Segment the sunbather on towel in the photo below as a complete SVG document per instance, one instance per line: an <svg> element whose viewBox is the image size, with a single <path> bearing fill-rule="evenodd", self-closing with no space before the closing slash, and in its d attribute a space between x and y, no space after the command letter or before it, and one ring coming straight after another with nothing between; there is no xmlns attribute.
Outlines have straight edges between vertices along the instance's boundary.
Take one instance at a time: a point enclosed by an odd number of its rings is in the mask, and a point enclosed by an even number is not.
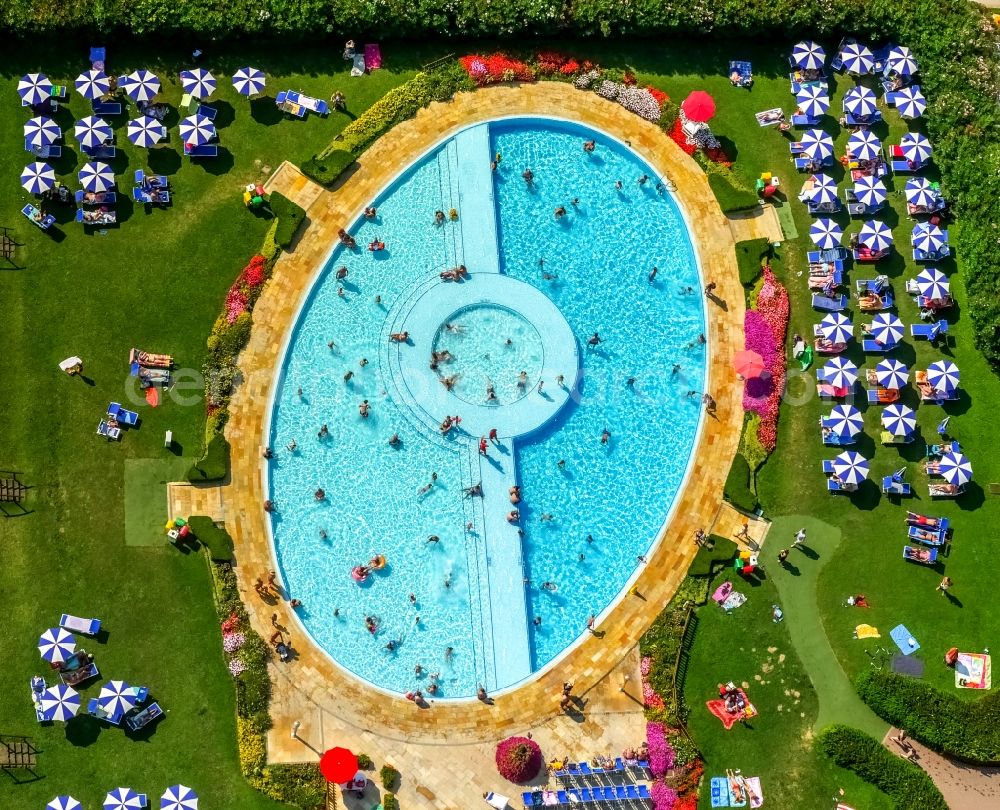
<svg viewBox="0 0 1000 810"><path fill-rule="evenodd" d="M913 534L914 539L927 541L930 542L936 542L940 539L938 533L921 529L917 529Z"/></svg>
<svg viewBox="0 0 1000 810"><path fill-rule="evenodd" d="M912 547L905 547L904 554L909 560L926 563L931 561L931 556L929 551L925 549L919 549Z"/></svg>
<svg viewBox="0 0 1000 810"><path fill-rule="evenodd" d="M957 495L959 492L959 488L957 485L945 483L939 484L931 484L929 487L929 494L934 495L944 496Z"/></svg>
<svg viewBox="0 0 1000 810"><path fill-rule="evenodd" d="M917 513L907 512L906 522L911 525L924 526L935 528L940 526L941 520L937 518L930 517Z"/></svg>

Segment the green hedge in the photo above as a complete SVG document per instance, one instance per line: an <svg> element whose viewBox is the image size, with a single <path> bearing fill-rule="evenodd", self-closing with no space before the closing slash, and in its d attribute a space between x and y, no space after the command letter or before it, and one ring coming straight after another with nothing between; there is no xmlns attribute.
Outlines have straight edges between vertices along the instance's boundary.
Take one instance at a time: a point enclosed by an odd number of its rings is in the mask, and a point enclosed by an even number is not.
<svg viewBox="0 0 1000 810"><path fill-rule="evenodd" d="M288 249L303 223L305 216L305 211L296 203L290 200L279 192L271 192L269 199L269 205L272 212L277 219L277 226L274 236L275 244L284 249Z"/></svg>
<svg viewBox="0 0 1000 810"><path fill-rule="evenodd" d="M204 456L189 469L187 475L187 480L192 483L200 483L224 480L228 472L229 464L230 445L223 434L219 432L214 434L208 441Z"/></svg>
<svg viewBox="0 0 1000 810"><path fill-rule="evenodd" d="M711 173L707 175L709 184L718 201L723 213L731 213L749 210L757 208L759 204L758 197L754 192L734 186L733 180L725 174L719 173Z"/></svg>
<svg viewBox="0 0 1000 810"><path fill-rule="evenodd" d="M215 561L230 562L233 556L233 540L225 529L217 527L211 517L201 515L188 517L188 524L195 537L207 548L210 558Z"/></svg>
<svg viewBox="0 0 1000 810"><path fill-rule="evenodd" d="M735 247L740 281L743 286L748 289L752 288L762 272L762 260L770 257L771 251L770 243L767 237L737 242Z"/></svg>
<svg viewBox="0 0 1000 810"><path fill-rule="evenodd" d="M929 776L916 765L891 753L880 742L859 730L841 725L835 725L824 730L820 735L819 744L838 766L854 771L859 777L870 783L889 796L896 810L948 810L948 806L942 795Z"/></svg>
<svg viewBox="0 0 1000 810"><path fill-rule="evenodd" d="M860 697L884 720L905 730L909 735L935 750L972 762L994 764L1000 762L1000 692L990 692L978 700L969 702L917 680L886 671L869 670L861 673L856 683Z"/></svg>
<svg viewBox="0 0 1000 810"><path fill-rule="evenodd" d="M751 471L746 459L738 452L734 457L724 488L724 497L736 508L748 513L753 512L757 506L757 500L750 489L750 479Z"/></svg>

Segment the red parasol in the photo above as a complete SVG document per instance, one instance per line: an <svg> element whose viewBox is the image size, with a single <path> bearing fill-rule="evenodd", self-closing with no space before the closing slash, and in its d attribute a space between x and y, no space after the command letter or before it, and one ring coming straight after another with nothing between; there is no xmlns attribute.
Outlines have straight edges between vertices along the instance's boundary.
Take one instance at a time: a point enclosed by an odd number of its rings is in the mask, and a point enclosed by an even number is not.
<svg viewBox="0 0 1000 810"><path fill-rule="evenodd" d="M736 353L733 358L733 367L739 375L747 379L758 378L765 369L765 365L762 357L754 351L748 350L744 350Z"/></svg>
<svg viewBox="0 0 1000 810"><path fill-rule="evenodd" d="M681 103L681 108L687 118L692 121L699 122L705 122L709 120L714 116L716 108L714 100L706 91L694 91Z"/></svg>
<svg viewBox="0 0 1000 810"><path fill-rule="evenodd" d="M334 747L325 752L320 761L320 769L323 775L329 782L338 783L343 783L353 779L358 770L358 761L356 756L346 748L340 747Z"/></svg>

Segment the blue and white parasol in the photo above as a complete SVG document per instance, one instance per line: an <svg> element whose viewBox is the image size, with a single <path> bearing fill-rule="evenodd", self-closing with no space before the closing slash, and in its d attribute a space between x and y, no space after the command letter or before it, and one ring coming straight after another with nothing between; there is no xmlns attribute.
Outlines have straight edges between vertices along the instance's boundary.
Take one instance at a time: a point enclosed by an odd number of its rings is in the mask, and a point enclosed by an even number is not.
<svg viewBox="0 0 1000 810"><path fill-rule="evenodd" d="M234 87L239 94L247 96L254 96L264 91L266 82L264 72L258 69L251 67L244 67L236 71L232 78L232 82Z"/></svg>
<svg viewBox="0 0 1000 810"><path fill-rule="evenodd" d="M98 193L110 190L115 184L113 169L105 162L93 161L85 164L80 171L78 175L81 184L85 190Z"/></svg>
<svg viewBox="0 0 1000 810"><path fill-rule="evenodd" d="M187 117L180 122L179 129L181 140L185 143L200 145L208 143L216 137L216 130L212 121L204 115L196 114Z"/></svg>
<svg viewBox="0 0 1000 810"><path fill-rule="evenodd" d="M893 245L893 237L892 232L887 224L879 220L868 220L863 224L858 236L858 242L873 251L877 252L886 250Z"/></svg>
<svg viewBox="0 0 1000 810"><path fill-rule="evenodd" d="M20 177L22 186L28 192L34 194L41 194L53 187L55 183L55 174L53 170L46 162L34 162L26 167L22 172Z"/></svg>
<svg viewBox="0 0 1000 810"><path fill-rule="evenodd" d="M100 70L92 69L80 74L76 79L74 84L77 91L85 98L91 100L97 99L102 97L110 92L110 81L106 74Z"/></svg>
<svg viewBox="0 0 1000 810"><path fill-rule="evenodd" d="M931 386L940 391L949 393L957 389L960 381L960 373L958 368L951 360L941 360L933 363L927 368L927 379Z"/></svg>
<svg viewBox="0 0 1000 810"><path fill-rule="evenodd" d="M858 368L854 363L843 357L838 357L831 358L820 370L818 376L826 382L836 388L850 388L854 386L858 377Z"/></svg>
<svg viewBox="0 0 1000 810"><path fill-rule="evenodd" d="M807 41L802 41L795 45L792 50L792 61L797 67L805 69L818 70L822 68L826 59L824 49L817 43L808 39Z"/></svg>
<svg viewBox="0 0 1000 810"><path fill-rule="evenodd" d="M958 486L964 485L971 481L973 472L970 460L963 453L945 453L939 461L938 470L942 477L951 484Z"/></svg>
<svg viewBox="0 0 1000 810"><path fill-rule="evenodd" d="M921 165L930 159L932 152L932 146L928 139L921 133L912 132L903 135L900 141L900 147L905 158L910 161L918 165Z"/></svg>
<svg viewBox="0 0 1000 810"><path fill-rule="evenodd" d="M887 69L903 76L909 76L917 73L919 69L918 64L909 48L905 46L894 46L889 52L887 56L886 63Z"/></svg>
<svg viewBox="0 0 1000 810"><path fill-rule="evenodd" d="M205 99L212 95L216 88L216 80L209 71L198 67L197 69L181 71L180 78L183 89L193 97L199 99Z"/></svg>
<svg viewBox="0 0 1000 810"><path fill-rule="evenodd" d="M83 148L90 149L97 147L113 137L112 129L103 118L96 116L88 116L76 122L74 129L75 136Z"/></svg>
<svg viewBox="0 0 1000 810"><path fill-rule="evenodd" d="M57 796L46 805L46 810L81 810L81 803L73 797L68 795Z"/></svg>
<svg viewBox="0 0 1000 810"><path fill-rule="evenodd" d="M892 347L899 343L903 336L905 331L904 325L895 314L882 312L876 315L871 322L871 333L877 341L887 347Z"/></svg>
<svg viewBox="0 0 1000 810"><path fill-rule="evenodd" d="M123 87L127 96L137 102L148 102L160 92L161 83L157 76L148 70L143 69L135 71L124 78Z"/></svg>
<svg viewBox="0 0 1000 810"><path fill-rule="evenodd" d="M60 683L46 689L39 698L39 706L46 721L65 721L75 716L80 708L80 696L75 690L64 684Z"/></svg>
<svg viewBox="0 0 1000 810"><path fill-rule="evenodd" d="M833 141L830 135L823 131L818 129L811 129L802 134L800 141L802 152L811 159L816 160L825 160L833 156L834 148Z"/></svg>
<svg viewBox="0 0 1000 810"><path fill-rule="evenodd" d="M180 784L169 787L161 797L160 804L161 810L197 810L198 804L198 795L190 788Z"/></svg>
<svg viewBox="0 0 1000 810"><path fill-rule="evenodd" d="M821 321L819 325L819 330L823 337L834 343L847 343L853 336L853 325L850 319L842 313L828 313Z"/></svg>
<svg viewBox="0 0 1000 810"><path fill-rule="evenodd" d="M896 107L902 118L909 119L915 119L921 117L926 110L927 106L926 100L918 86L910 86L901 89L895 93L895 101Z"/></svg>
<svg viewBox="0 0 1000 810"><path fill-rule="evenodd" d="M916 430L916 413L909 407L897 401L887 406L882 413L881 420L883 428L894 436L908 436Z"/></svg>
<svg viewBox="0 0 1000 810"><path fill-rule="evenodd" d="M17 91L23 102L31 106L39 105L48 100L51 96L53 85L43 73L31 73L23 76L18 82Z"/></svg>
<svg viewBox="0 0 1000 810"><path fill-rule="evenodd" d="M136 706L135 690L126 682L119 680L111 680L103 685L98 696L98 703L101 709L112 716L128 711Z"/></svg>
<svg viewBox="0 0 1000 810"><path fill-rule="evenodd" d="M127 127L127 136L130 142L140 147L148 148L153 146L166 136L166 128L162 123L150 116L141 116L129 121Z"/></svg>
<svg viewBox="0 0 1000 810"><path fill-rule="evenodd" d="M62 663L66 661L73 655L77 643L75 637L63 628L55 627L47 630L39 637L38 648L42 658L52 663Z"/></svg>
<svg viewBox="0 0 1000 810"><path fill-rule="evenodd" d="M823 174L817 174L813 176L813 186L809 193L809 199L813 202L819 204L827 204L836 202L838 198L836 182L830 176Z"/></svg>
<svg viewBox="0 0 1000 810"><path fill-rule="evenodd" d="M935 254L943 248L946 242L944 234L938 226L927 223L918 223L913 229L911 238L913 247L928 254Z"/></svg>
<svg viewBox="0 0 1000 810"><path fill-rule="evenodd" d="M844 111L858 117L869 116L873 114L877 109L877 104L875 94L869 88L862 86L856 86L851 88L845 93L843 101L843 107Z"/></svg>
<svg viewBox="0 0 1000 810"><path fill-rule="evenodd" d="M859 484L866 479L869 471L869 461L854 451L845 451L836 457L832 463L834 473L842 483L853 484Z"/></svg>
<svg viewBox="0 0 1000 810"><path fill-rule="evenodd" d="M863 75L873 72L875 61L872 52L868 47L861 43L854 42L846 45L840 50L840 57L846 71L855 75Z"/></svg>
<svg viewBox="0 0 1000 810"><path fill-rule="evenodd" d="M864 175L854 183L853 192L858 201L870 208L876 208L884 203L887 198L887 192L882 180L876 177L869 175Z"/></svg>
<svg viewBox="0 0 1000 810"><path fill-rule="evenodd" d="M875 366L875 376L878 384L888 389L900 389L907 384L908 378L908 367L898 360L889 358L884 358Z"/></svg>
<svg viewBox="0 0 1000 810"><path fill-rule="evenodd" d="M843 234L843 230L841 226L833 220L826 218L821 218L814 222L810 229L810 236L813 242L821 249L830 249L839 246Z"/></svg>
<svg viewBox="0 0 1000 810"><path fill-rule="evenodd" d="M856 160L873 160L880 155L882 146L880 139L873 133L869 130L865 129L854 133L849 138L846 145L846 152Z"/></svg>
<svg viewBox="0 0 1000 810"><path fill-rule="evenodd" d="M803 85L795 96L797 105L806 116L817 117L824 114L829 109L830 103L827 89L817 85Z"/></svg>
<svg viewBox="0 0 1000 810"><path fill-rule="evenodd" d="M933 267L926 267L916 276L916 285L920 294L932 299L943 299L949 297L950 293L950 283L947 276L938 269Z"/></svg>
<svg viewBox="0 0 1000 810"><path fill-rule="evenodd" d="M141 797L136 791L128 787L119 787L107 793L103 803L104 810L141 810L143 806Z"/></svg>
<svg viewBox="0 0 1000 810"><path fill-rule="evenodd" d="M46 116L35 116L23 125L24 136L28 146L35 148L41 148L53 144L61 135L61 129L54 120Z"/></svg>
<svg viewBox="0 0 1000 810"><path fill-rule="evenodd" d="M936 204L939 197L939 192L931 186L930 182L927 178L921 177L914 177L907 180L905 188L905 196L908 203L915 206L921 206L930 207Z"/></svg>
<svg viewBox="0 0 1000 810"><path fill-rule="evenodd" d="M832 429L837 435L855 437L863 431L864 423L862 415L858 409L851 405L841 404L834 407L829 415L823 419L823 426Z"/></svg>

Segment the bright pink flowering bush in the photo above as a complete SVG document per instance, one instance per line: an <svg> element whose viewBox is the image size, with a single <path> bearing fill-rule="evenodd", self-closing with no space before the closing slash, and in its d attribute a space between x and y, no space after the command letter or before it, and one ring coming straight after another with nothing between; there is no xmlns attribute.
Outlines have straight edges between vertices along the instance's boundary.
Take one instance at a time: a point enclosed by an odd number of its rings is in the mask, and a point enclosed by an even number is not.
<svg viewBox="0 0 1000 810"><path fill-rule="evenodd" d="M524 783L534 778L542 768L542 756L541 751L537 743L526 737L514 736L501 741L496 748L496 762L499 773L506 779L515 783Z"/></svg>
<svg viewBox="0 0 1000 810"><path fill-rule="evenodd" d="M651 788L650 792L653 803L654 810L674 810L679 800L678 792L660 780L656 780Z"/></svg>
<svg viewBox="0 0 1000 810"><path fill-rule="evenodd" d="M650 770L655 778L664 776L674 765L676 757L675 753L667 738L664 724L657 722L648 722L647 727L647 741L649 752L649 758Z"/></svg>
<svg viewBox="0 0 1000 810"><path fill-rule="evenodd" d="M777 437L776 429L781 397L784 391L786 372L784 345L789 318L789 303L787 291L774 275L769 265L763 269L763 283L757 298L756 309L746 311L744 324L745 348L759 354L764 361L765 371L760 377L746 380L744 385L743 406L745 411L757 413L762 417L757 437L769 454L775 449Z"/></svg>

